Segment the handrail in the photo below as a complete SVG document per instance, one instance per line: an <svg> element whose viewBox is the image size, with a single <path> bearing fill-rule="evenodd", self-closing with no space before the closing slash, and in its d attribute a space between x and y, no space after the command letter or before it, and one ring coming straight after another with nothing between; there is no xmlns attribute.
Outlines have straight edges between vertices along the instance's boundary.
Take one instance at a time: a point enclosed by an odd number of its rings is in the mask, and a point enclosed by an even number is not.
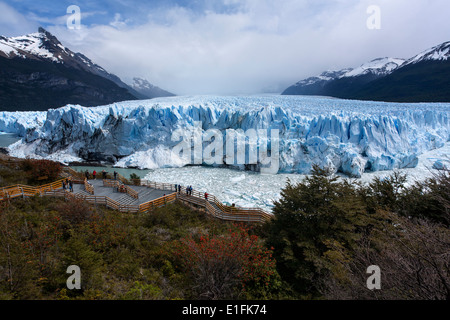
<svg viewBox="0 0 450 320"><path fill-rule="evenodd" d="M120 182L116 180L104 179L103 180L103 186L106 187L118 188L120 186Z"/></svg>
<svg viewBox="0 0 450 320"><path fill-rule="evenodd" d="M41 194L47 191L51 191L62 188L62 182L66 180L66 178L50 183L38 187L23 185L19 184L7 187L2 187L0 191L0 201L7 200L5 199L10 199L21 196L33 196L37 194Z"/></svg>
<svg viewBox="0 0 450 320"><path fill-rule="evenodd" d="M94 187L93 185L89 183L87 179L85 179L84 182L85 190L91 194L93 195L94 193Z"/></svg>
<svg viewBox="0 0 450 320"><path fill-rule="evenodd" d="M139 194L135 190L130 187L126 185L125 184L125 189L127 194L136 199L139 199Z"/></svg>
<svg viewBox="0 0 450 320"><path fill-rule="evenodd" d="M218 205L215 198L213 202L219 209L214 208L210 201L198 197L194 195L187 195L180 193L176 196L183 201L189 202L204 207L207 213L215 217L219 218L223 220L237 221L248 222L265 222L271 220L272 216L261 209L252 209L230 208L230 210L222 210L223 205Z"/></svg>
<svg viewBox="0 0 450 320"><path fill-rule="evenodd" d="M172 194L164 196L154 200L149 201L140 205L139 206L139 212L141 213L150 211L154 209L155 208L160 207L169 203L174 202L177 198L176 194L172 192Z"/></svg>
<svg viewBox="0 0 450 320"><path fill-rule="evenodd" d="M226 206L222 203L213 195L209 195L207 201L204 197L204 194L195 190L189 195L186 194L186 188L182 186L180 194L173 184L151 182L146 180L140 180L140 185L162 190L170 190L175 192L157 199L146 202L139 205L124 205L117 202L108 197L98 197L94 196L94 186L88 183L87 178L84 181L85 189L93 196L79 196L88 202L98 204L103 204L110 208L124 212L130 212L139 213L151 211L155 208L165 205L179 199L205 208L205 212L212 216L225 220L253 222L264 222L270 220L273 216L259 208L243 208ZM38 187L34 187L20 184L12 186L0 188L0 201L17 197L33 196L37 194L44 195L47 193L55 195L67 195L76 197L78 196L61 190L62 183L66 178ZM103 180L103 185L106 186L116 187L120 185L120 180ZM124 186L128 194L138 200L140 194L128 186Z"/></svg>
<svg viewBox="0 0 450 320"><path fill-rule="evenodd" d="M212 203L214 203L221 212L221 216L225 216L229 217L243 215L255 215L259 216L260 220L266 221L272 219L272 215L262 209L258 208L246 208L226 206L221 202L213 195L208 195L208 200ZM139 182L139 185L144 186L151 187L156 189L169 190L174 190L178 193L179 190L176 189L174 184L161 183L153 182L146 180L138 179L140 180L131 180L135 183ZM200 200L204 199L204 193L199 192L193 189L189 197L194 197L200 199ZM187 187L181 187L180 194L187 194ZM215 211L208 209L210 214L216 216ZM206 208L206 204L202 206Z"/></svg>
<svg viewBox="0 0 450 320"><path fill-rule="evenodd" d="M121 185L119 181L117 180L113 180L103 179L103 186L106 187L119 188ZM127 194L136 199L139 199L139 195L138 192L133 189L129 186L125 185L123 185Z"/></svg>

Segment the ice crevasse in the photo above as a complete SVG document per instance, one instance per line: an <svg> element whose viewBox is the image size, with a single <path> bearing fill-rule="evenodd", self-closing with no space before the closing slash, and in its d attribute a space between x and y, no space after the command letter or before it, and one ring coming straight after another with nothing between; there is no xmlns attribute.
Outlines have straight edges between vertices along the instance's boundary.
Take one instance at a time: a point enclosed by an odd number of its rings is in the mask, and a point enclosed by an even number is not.
<svg viewBox="0 0 450 320"><path fill-rule="evenodd" d="M56 159L60 161L83 160L109 161L118 166L127 166L151 169L165 167L181 167L190 163L170 151L180 141L173 141L172 136L176 130L193 130L201 123L200 130L204 132L212 128L224 132L228 129L266 129L269 133L273 128L279 131L279 173L309 173L315 164L335 172L341 172L353 177L360 177L363 172L416 167L419 155L430 150L440 148L450 140L450 104L402 104L345 100L313 97L289 96L257 96L235 97L194 96L123 102L100 107L90 108L74 105L70 105L45 112L0 112L0 131L19 134L24 138L10 147L10 154L21 157L30 156ZM259 171L260 165L250 166L235 164L235 168ZM272 143L268 133L267 144L270 151Z"/></svg>

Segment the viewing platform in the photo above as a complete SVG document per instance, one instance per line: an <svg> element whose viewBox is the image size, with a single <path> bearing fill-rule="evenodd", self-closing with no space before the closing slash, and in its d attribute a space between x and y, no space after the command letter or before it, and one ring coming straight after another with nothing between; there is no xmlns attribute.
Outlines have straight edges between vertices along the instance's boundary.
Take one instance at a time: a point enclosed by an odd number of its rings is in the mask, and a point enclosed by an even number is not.
<svg viewBox="0 0 450 320"><path fill-rule="evenodd" d="M65 172L65 178L42 186L34 187L23 185L18 185L0 188L0 201L9 201L14 198L20 197L45 196L63 197L67 202L76 199L80 199L95 205L102 205L121 212L134 213L145 213L178 200L196 209L200 209L209 215L222 220L252 223L263 223L272 219L273 215L259 208L244 208L224 205L213 195L206 195L195 190L188 192L185 187L176 188L174 184L157 183L144 180L127 180L118 175L118 179L80 179L80 173L73 177L70 172ZM67 182L72 180L72 191Z"/></svg>

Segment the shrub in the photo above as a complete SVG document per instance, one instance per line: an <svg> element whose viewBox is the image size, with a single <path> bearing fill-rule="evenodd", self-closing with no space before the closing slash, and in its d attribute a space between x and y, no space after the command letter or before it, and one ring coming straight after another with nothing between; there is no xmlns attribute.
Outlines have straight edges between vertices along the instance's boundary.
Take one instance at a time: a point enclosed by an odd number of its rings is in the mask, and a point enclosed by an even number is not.
<svg viewBox="0 0 450 320"><path fill-rule="evenodd" d="M47 160L25 159L21 165L22 169L28 174L30 184L42 183L43 182L53 181L57 179L62 169L61 164L53 161Z"/></svg>
<svg viewBox="0 0 450 320"><path fill-rule="evenodd" d="M272 279L276 278L275 262L272 258L271 250L264 249L257 236L248 234L248 229L241 228L237 230L229 230L229 233L221 236L213 236L203 235L197 240L192 237L185 238L175 244L176 248L175 254L182 266L189 274L195 298L216 300L223 299L232 299L243 295L258 296L263 298L267 297Z"/></svg>
<svg viewBox="0 0 450 320"><path fill-rule="evenodd" d="M60 213L61 217L71 225L78 225L90 219L93 213L91 206L86 202L84 200L75 198L71 198L70 201L64 202L57 205L55 209Z"/></svg>
<svg viewBox="0 0 450 320"><path fill-rule="evenodd" d="M133 173L130 174L130 179L134 185L140 186L139 185L141 184L141 180L139 176L137 174Z"/></svg>

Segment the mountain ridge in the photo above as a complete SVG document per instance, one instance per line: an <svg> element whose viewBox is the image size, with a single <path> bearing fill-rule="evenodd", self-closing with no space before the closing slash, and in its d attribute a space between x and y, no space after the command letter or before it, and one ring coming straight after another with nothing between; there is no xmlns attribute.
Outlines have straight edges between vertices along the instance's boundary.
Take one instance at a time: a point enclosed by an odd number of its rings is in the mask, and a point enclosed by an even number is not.
<svg viewBox="0 0 450 320"><path fill-rule="evenodd" d="M174 96L176 95L172 93L162 89L150 83L145 79L137 77L134 77L131 86L132 89L139 93L149 97L150 98L165 97L169 97Z"/></svg>
<svg viewBox="0 0 450 320"><path fill-rule="evenodd" d="M350 68L334 71L331 77L326 77L330 72L324 72L320 76L307 78L296 83L285 90L281 95L319 95L347 99L370 100L392 102L450 102L450 58L450 42L446 42L426 50L409 59L391 58L377 58L354 69Z"/></svg>
<svg viewBox="0 0 450 320"><path fill-rule="evenodd" d="M136 90L124 82L117 76L107 71L83 54L74 52L62 45L60 41L51 33L40 27L37 33L14 37L0 36L0 111L36 111L61 107L68 104L80 104L88 106L97 106L115 102L152 98Z"/></svg>

